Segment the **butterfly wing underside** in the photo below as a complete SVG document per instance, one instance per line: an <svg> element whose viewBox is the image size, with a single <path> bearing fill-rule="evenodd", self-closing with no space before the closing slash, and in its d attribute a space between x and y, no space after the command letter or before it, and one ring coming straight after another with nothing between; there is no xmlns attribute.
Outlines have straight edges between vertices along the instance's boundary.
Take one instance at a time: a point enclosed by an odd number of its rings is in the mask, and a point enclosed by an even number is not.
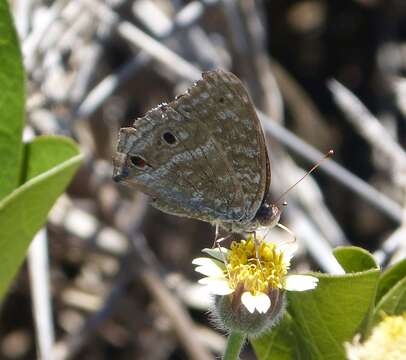
<svg viewBox="0 0 406 360"><path fill-rule="evenodd" d="M226 71L219 70L203 73L203 79L198 81L185 93L169 104L163 104L147 112L145 116L136 120L132 128L121 129L117 155L115 161L115 167L126 168L123 181L138 188L152 197L152 204L159 209L168 213L195 218L213 223L234 222L247 222L252 219L267 193L270 180L269 162L263 133L252 103L240 80L234 75Z"/></svg>

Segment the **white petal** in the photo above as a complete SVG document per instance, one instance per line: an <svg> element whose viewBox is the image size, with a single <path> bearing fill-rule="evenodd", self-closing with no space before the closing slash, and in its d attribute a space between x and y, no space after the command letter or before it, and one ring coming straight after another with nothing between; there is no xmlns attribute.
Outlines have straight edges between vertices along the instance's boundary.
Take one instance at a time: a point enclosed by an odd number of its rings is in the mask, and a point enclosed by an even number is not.
<svg viewBox="0 0 406 360"><path fill-rule="evenodd" d="M201 257L193 259L192 264L197 265L204 265L211 264L216 260L206 257Z"/></svg>
<svg viewBox="0 0 406 360"><path fill-rule="evenodd" d="M296 252L298 248L298 246L296 242L292 243L287 243L279 245L278 248L279 251L283 252L283 260L285 265L290 265L290 262Z"/></svg>
<svg viewBox="0 0 406 360"><path fill-rule="evenodd" d="M230 288L228 280L219 278L212 278L207 277L199 280L198 282L203 285L207 285L209 289L210 292L216 295L227 295L235 291L233 290L235 289Z"/></svg>
<svg viewBox="0 0 406 360"><path fill-rule="evenodd" d="M191 262L195 265L200 265L195 268L195 272L196 271L206 276L217 277L225 276L224 275L223 268L224 270L224 264L214 259L206 258L196 258Z"/></svg>
<svg viewBox="0 0 406 360"><path fill-rule="evenodd" d="M252 313L255 311L256 305L254 296L249 292L244 292L241 297L241 301L250 313Z"/></svg>
<svg viewBox="0 0 406 360"><path fill-rule="evenodd" d="M269 296L263 293L258 293L255 297L256 307L259 313L266 313L270 307L271 303Z"/></svg>
<svg viewBox="0 0 406 360"><path fill-rule="evenodd" d="M316 288L318 282L318 278L308 275L289 275L285 277L285 284L284 288L289 291L302 291L311 290L315 288Z"/></svg>
<svg viewBox="0 0 406 360"><path fill-rule="evenodd" d="M209 277L219 278L223 276L224 276L224 274L222 270L218 267L213 265L214 266L205 265L207 266L199 266L195 268L195 271Z"/></svg>
<svg viewBox="0 0 406 360"><path fill-rule="evenodd" d="M222 262L224 261L224 257L226 260L228 256L229 249L222 247L221 248L221 253L219 248L206 248L201 251L203 252Z"/></svg>
<svg viewBox="0 0 406 360"><path fill-rule="evenodd" d="M271 303L270 299L267 295L263 293L259 293L255 295L253 295L249 292L244 292L241 297L241 300L244 305L250 313L252 313L256 310L260 313L266 313L270 307Z"/></svg>

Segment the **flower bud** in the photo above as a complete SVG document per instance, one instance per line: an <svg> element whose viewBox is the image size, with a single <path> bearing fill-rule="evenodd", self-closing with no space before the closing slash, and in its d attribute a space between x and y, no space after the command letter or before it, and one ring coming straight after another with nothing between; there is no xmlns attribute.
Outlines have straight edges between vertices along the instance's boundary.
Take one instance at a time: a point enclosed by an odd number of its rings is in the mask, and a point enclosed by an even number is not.
<svg viewBox="0 0 406 360"><path fill-rule="evenodd" d="M277 289L272 289L268 295L271 301L271 304L269 308L264 314L257 311L251 313L241 301L242 289L231 294L223 296L215 296L215 302L214 307L212 310L212 316L216 324L224 330L228 332L235 332L235 331L243 333L250 337L255 337L277 324L284 314L285 308L285 291Z"/></svg>

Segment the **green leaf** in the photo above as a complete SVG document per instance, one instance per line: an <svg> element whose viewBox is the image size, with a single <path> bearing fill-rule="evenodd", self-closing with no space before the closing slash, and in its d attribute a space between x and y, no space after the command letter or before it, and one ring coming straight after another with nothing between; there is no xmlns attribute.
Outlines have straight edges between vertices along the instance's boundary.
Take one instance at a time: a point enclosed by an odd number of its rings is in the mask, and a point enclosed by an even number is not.
<svg viewBox="0 0 406 360"><path fill-rule="evenodd" d="M221 252L219 248L214 248L212 249L208 248L204 248L202 251L202 252L207 254L212 257L222 262L227 258L229 251L229 249L222 247L221 248Z"/></svg>
<svg viewBox="0 0 406 360"><path fill-rule="evenodd" d="M379 268L374 259L372 255L367 251L363 249L358 247L349 246L347 247L339 247L334 249L333 253L337 260L346 272L347 273L355 273Z"/></svg>
<svg viewBox="0 0 406 360"><path fill-rule="evenodd" d="M65 189L82 161L82 157L73 142L67 139L48 137L36 139L26 146L26 175L29 180L0 202L0 299L4 294L8 285L14 276L25 256L29 243L39 229L44 225L49 211L57 198Z"/></svg>
<svg viewBox="0 0 406 360"><path fill-rule="evenodd" d="M23 148L22 141L22 131L24 123L25 79L21 55L17 36L9 9L7 0L0 0L0 164L0 200L10 193L19 185L22 155Z"/></svg>
<svg viewBox="0 0 406 360"><path fill-rule="evenodd" d="M76 144L71 139L60 136L40 136L35 138L35 140L27 144L26 143L24 154L24 182L46 171L68 159L77 155L78 155L78 149Z"/></svg>
<svg viewBox="0 0 406 360"><path fill-rule="evenodd" d="M319 283L315 290L304 292L288 292L289 306L289 311L297 326L298 331L307 349L305 359L326 359L326 353L329 360L338 359L345 359L343 343L350 340L359 329L369 314L374 301L379 274L379 270L371 270L360 273L338 276L318 275Z"/></svg>
<svg viewBox="0 0 406 360"><path fill-rule="evenodd" d="M400 315L406 311L406 276L402 280L398 281L394 287L388 291L386 293L382 298L375 309L372 324L373 325L380 321L382 317L382 314L391 315Z"/></svg>
<svg viewBox="0 0 406 360"><path fill-rule="evenodd" d="M387 293L388 290L395 286L397 282L405 278L406 276L406 259L404 259L397 263L383 272L379 281L378 286L376 301L379 302L383 296Z"/></svg>
<svg viewBox="0 0 406 360"><path fill-rule="evenodd" d="M294 327L294 323L289 314L286 313L280 324L268 331L264 334L257 338L250 340L258 359L265 360L283 360L300 359L301 350L298 345Z"/></svg>

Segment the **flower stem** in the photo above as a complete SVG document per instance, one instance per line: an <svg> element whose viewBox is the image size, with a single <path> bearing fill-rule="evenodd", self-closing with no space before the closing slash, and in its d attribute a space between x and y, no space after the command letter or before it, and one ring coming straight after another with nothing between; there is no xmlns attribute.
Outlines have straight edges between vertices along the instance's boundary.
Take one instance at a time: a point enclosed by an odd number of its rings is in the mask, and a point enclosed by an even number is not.
<svg viewBox="0 0 406 360"><path fill-rule="evenodd" d="M240 332L232 331L229 336L228 339L226 349L223 358L223 360L235 360L239 359L239 355L243 345L245 341L245 334Z"/></svg>

